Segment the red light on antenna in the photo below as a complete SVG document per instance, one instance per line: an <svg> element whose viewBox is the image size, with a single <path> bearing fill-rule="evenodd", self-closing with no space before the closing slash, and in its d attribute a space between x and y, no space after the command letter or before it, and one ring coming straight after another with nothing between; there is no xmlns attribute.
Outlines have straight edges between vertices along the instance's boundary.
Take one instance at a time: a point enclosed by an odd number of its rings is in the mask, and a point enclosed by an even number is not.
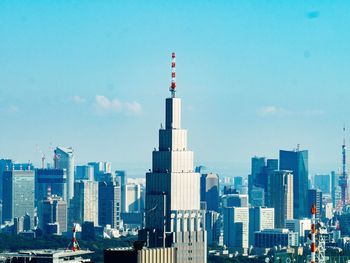
<svg viewBox="0 0 350 263"><path fill-rule="evenodd" d="M175 52L172 53L172 58L175 58Z"/></svg>

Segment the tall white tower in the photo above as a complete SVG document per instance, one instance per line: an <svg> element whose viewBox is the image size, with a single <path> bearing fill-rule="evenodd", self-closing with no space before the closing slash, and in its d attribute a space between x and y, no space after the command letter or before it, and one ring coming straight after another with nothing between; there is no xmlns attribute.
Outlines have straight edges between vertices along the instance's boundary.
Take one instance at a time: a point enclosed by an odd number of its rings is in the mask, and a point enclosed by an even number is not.
<svg viewBox="0 0 350 263"><path fill-rule="evenodd" d="M171 93L171 97L166 99L165 108L165 128L161 127L159 131L159 148L154 150L152 154L152 171L146 174L146 223L144 232L139 235L145 240L147 239L148 245L152 247L167 246L177 247L177 254L178 262L206 262L206 233L204 229L204 213L200 209L200 174L194 172L193 156L193 152L187 149L187 130L181 128L181 99L175 96L176 87L175 76L175 53L172 53L172 83L170 89Z"/></svg>

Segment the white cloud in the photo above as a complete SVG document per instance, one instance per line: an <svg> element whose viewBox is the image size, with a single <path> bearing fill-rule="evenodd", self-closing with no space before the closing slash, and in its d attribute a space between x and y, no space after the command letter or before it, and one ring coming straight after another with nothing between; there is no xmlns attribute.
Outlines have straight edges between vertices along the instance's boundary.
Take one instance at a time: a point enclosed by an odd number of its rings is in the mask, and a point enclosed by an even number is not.
<svg viewBox="0 0 350 263"><path fill-rule="evenodd" d="M118 98L110 99L105 96L101 95L97 95L95 98L94 109L95 107L95 112L100 115L112 114L121 113L131 114L133 115L141 113L142 109L141 105L137 102L121 102Z"/></svg>
<svg viewBox="0 0 350 263"><path fill-rule="evenodd" d="M70 99L75 103L80 104L86 102L86 99L76 95L77 96L74 96Z"/></svg>
<svg viewBox="0 0 350 263"><path fill-rule="evenodd" d="M125 107L128 113L134 114L138 114L141 113L142 109L141 105L137 102L126 102L125 105Z"/></svg>
<svg viewBox="0 0 350 263"><path fill-rule="evenodd" d="M5 114L10 114L15 113L19 111L19 108L18 107L14 105L10 105L10 106L1 107L0 109L0 113Z"/></svg>
<svg viewBox="0 0 350 263"><path fill-rule="evenodd" d="M266 106L259 109L258 108L257 115L262 116L269 116L274 115L274 116L278 115L279 116L284 115L288 115L292 113L292 112L286 109L274 106Z"/></svg>
<svg viewBox="0 0 350 263"><path fill-rule="evenodd" d="M264 117L269 116L288 116L292 115L303 116L314 116L323 115L325 112L322 110L316 110L314 109L310 110L298 111L294 111L280 107L274 106L264 106L257 110L257 115L260 116Z"/></svg>
<svg viewBox="0 0 350 263"><path fill-rule="evenodd" d="M8 107L7 110L7 111L11 113L18 112L19 110L17 106L12 105Z"/></svg>

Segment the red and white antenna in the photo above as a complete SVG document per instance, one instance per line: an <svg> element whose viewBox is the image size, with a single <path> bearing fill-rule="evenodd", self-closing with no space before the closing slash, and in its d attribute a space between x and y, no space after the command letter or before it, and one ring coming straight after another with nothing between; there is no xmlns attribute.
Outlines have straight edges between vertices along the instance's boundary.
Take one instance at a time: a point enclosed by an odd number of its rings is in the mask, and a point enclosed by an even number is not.
<svg viewBox="0 0 350 263"><path fill-rule="evenodd" d="M73 235L71 243L72 244L71 249L73 251L81 250L80 249L78 242L76 238L76 228L75 223L72 230L73 234Z"/></svg>
<svg viewBox="0 0 350 263"><path fill-rule="evenodd" d="M172 69L171 76L171 85L170 89L172 97L173 98L175 97L176 87L176 56L174 51L172 54L172 61L171 65Z"/></svg>
<svg viewBox="0 0 350 263"><path fill-rule="evenodd" d="M315 204L312 204L311 212L312 216L311 221L311 263L315 263L316 261L316 216L317 210Z"/></svg>

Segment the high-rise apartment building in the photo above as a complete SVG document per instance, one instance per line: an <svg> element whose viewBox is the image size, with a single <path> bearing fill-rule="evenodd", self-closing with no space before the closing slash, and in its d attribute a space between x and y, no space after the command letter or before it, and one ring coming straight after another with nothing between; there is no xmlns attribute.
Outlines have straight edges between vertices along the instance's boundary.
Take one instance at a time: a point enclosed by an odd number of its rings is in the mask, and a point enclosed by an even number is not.
<svg viewBox="0 0 350 263"><path fill-rule="evenodd" d="M255 246L255 238L254 234L256 231L260 231L266 229L274 229L275 227L274 220L274 208L260 207L250 207L249 210L249 246L251 245Z"/></svg>
<svg viewBox="0 0 350 263"><path fill-rule="evenodd" d="M171 97L166 99L165 123L165 127L161 127L159 131L159 147L152 152L152 170L146 174L146 228L141 234L145 241L149 235L150 246L171 246L177 248L177 262L194 262L203 263L207 262L206 243L206 233L204 227L204 212L200 210L200 174L194 171L193 156L193 152L188 150L187 145L187 131L181 128L181 99L175 96L175 82L173 82L171 90ZM173 60L176 56L173 52ZM173 61L173 65L175 68L175 61ZM175 71L173 75L175 78Z"/></svg>
<svg viewBox="0 0 350 263"><path fill-rule="evenodd" d="M298 219L299 218L309 217L310 211L309 213L310 208L308 206L307 201L308 179L308 150L299 151L298 149L294 151L288 151L280 150L280 170L288 170L292 171L293 177L293 183L294 205L294 217Z"/></svg>
<svg viewBox="0 0 350 263"><path fill-rule="evenodd" d="M55 169L66 169L67 187L67 192L66 197L68 202L67 202L69 205L69 201L73 198L74 194L74 169L75 165L74 152L72 148L70 147L57 147L54 151L54 163Z"/></svg>
<svg viewBox="0 0 350 263"><path fill-rule="evenodd" d="M86 221L92 222L96 227L98 224L98 182L85 180L81 180L74 183L74 190L73 209L72 214L73 212L73 222L81 224Z"/></svg>
<svg viewBox="0 0 350 263"><path fill-rule="evenodd" d="M293 219L293 174L289 171L284 171L275 171L271 178L271 185L272 189L271 198L271 204L275 211L275 228L285 228L285 221L288 219Z"/></svg>
<svg viewBox="0 0 350 263"><path fill-rule="evenodd" d="M201 175L200 184L200 190L201 202L206 202L206 206L208 211L214 211L218 212L219 210L219 177L218 175L213 173L208 173L210 174L203 174Z"/></svg>
<svg viewBox="0 0 350 263"><path fill-rule="evenodd" d="M34 217L35 197L34 199L35 179L35 172L31 170L12 170L3 172L3 221L12 221L15 216L19 218L28 214L32 218Z"/></svg>

